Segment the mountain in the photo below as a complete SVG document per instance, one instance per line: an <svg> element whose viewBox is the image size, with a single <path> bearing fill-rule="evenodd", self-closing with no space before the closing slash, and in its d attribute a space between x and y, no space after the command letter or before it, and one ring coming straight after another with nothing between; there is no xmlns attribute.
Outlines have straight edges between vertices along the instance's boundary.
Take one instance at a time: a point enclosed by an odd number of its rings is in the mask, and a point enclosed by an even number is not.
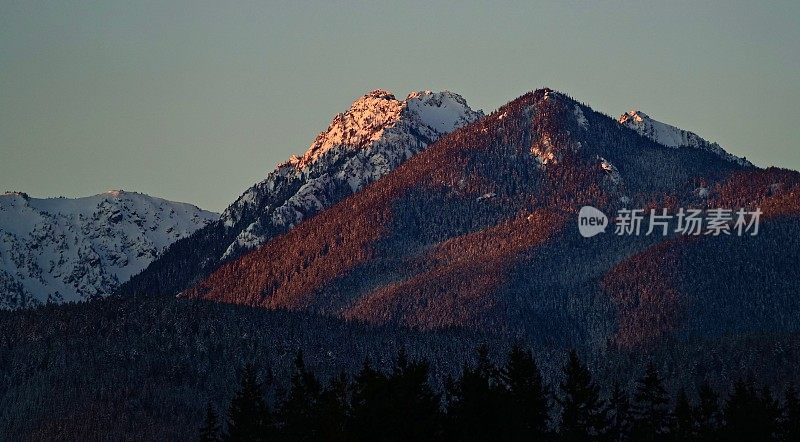
<svg viewBox="0 0 800 442"><path fill-rule="evenodd" d="M349 186L325 209L304 212L293 228L284 227L252 249L221 257L260 213L277 214L305 182L292 179L306 155L312 170L338 149L324 144L270 175L273 184L255 188L232 210L220 220L175 243L145 271L129 296L111 296L78 304L50 305L0 314L0 439L93 439L182 440L200 428L209 404L221 414L227 410L243 366L255 363L272 408L284 402L298 372L293 362L298 352L323 385L342 372L354 379L366 358L372 367L392 373L395 354L429 360L431 382L440 388L475 362L475 347L484 344L495 362L511 344L532 348L546 384L559 385L567 349L576 348L603 388L615 380L632 393L646 364L657 366L669 391L693 390L707 381L725 397L737 379L751 375L774 392L800 377L800 305L796 265L800 257L800 174L791 170L755 167L727 159L725 154L696 145L667 146L559 92L545 89L525 94L496 110L441 137L356 193ZM616 209L743 208L763 211L758 236L615 235ZM605 233L583 238L576 223L579 209L588 203L611 217ZM350 142L338 166L371 147L373 141ZM194 278L201 279L189 289L177 288ZM165 288L184 291L177 298Z"/></svg>
<svg viewBox="0 0 800 442"><path fill-rule="evenodd" d="M702 138L693 132L687 131L653 119L646 114L638 110L632 110L619 117L618 122L636 131L641 135L645 136L663 145L670 147L686 147L697 148L709 151L719 155L729 161L734 162L743 166L754 166L749 161L726 152L719 144L710 142Z"/></svg>
<svg viewBox="0 0 800 442"><path fill-rule="evenodd" d="M294 156L280 165L263 180L247 190L224 211L218 222L212 223L184 240L178 241L144 271L122 286L119 293L177 293L213 271L226 261L234 259L379 179L444 135L483 116L482 111L473 111L462 97L452 92L414 91L401 101L385 90L374 90L356 100L346 112L336 115L327 129L318 135L302 157Z"/></svg>
<svg viewBox="0 0 800 442"><path fill-rule="evenodd" d="M793 295L800 287L794 264L798 258L800 173L778 169L759 169L730 159L726 153L700 144L679 149L662 144L556 91L542 89L522 96L480 120L452 132L380 180L237 260L229 261L182 296L277 309L310 311L346 319L421 328L465 327L530 336L550 345L638 346L674 336L707 337L727 332L797 332L800 303ZM617 236L610 232L587 240L577 233L577 210L587 204L612 214L621 208L740 208L764 210L761 231L757 237ZM726 328L712 320L727 311Z"/></svg>
<svg viewBox="0 0 800 442"><path fill-rule="evenodd" d="M217 215L188 204L173 202L137 193L114 190L98 195L76 199L62 198L37 199L20 192L7 192L0 196L0 308L20 308L50 302L76 301L109 294L132 275L139 272L170 244L217 219Z"/></svg>

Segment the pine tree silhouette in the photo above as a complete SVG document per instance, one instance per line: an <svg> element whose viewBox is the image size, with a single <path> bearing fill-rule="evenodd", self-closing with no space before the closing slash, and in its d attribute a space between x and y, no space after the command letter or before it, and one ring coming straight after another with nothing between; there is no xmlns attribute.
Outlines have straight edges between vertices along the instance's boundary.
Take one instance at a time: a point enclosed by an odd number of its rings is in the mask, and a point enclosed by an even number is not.
<svg viewBox="0 0 800 442"><path fill-rule="evenodd" d="M465 364L460 379L445 381L446 407L443 412L441 399L431 383L428 363L423 360L411 360L400 350L389 375L375 370L367 359L350 387L346 373L334 377L324 389L314 373L306 367L302 353L297 354L288 392L274 420L265 400L263 388L251 363L244 367L239 385L228 410L227 433L222 433L218 417L210 402L199 434L202 441L363 441L507 440L511 441L534 440L598 441L727 440L800 440L800 397L792 384L785 389L783 407L767 386L757 390L752 378L736 381L722 412L719 406L719 397L705 381L698 389L698 404L694 407L683 389L675 396L672 410L666 388L654 365L649 363L643 376L638 380L632 403L618 381L612 383L607 404L600 397L601 389L573 349L562 369L564 378L559 387L560 425L555 435L549 429L550 406L547 388L531 351L514 346L501 369L491 362L486 347L479 348L476 365Z"/></svg>
<svg viewBox="0 0 800 442"><path fill-rule="evenodd" d="M695 437L694 426L694 415L692 407L685 391L681 389L676 397L675 404L672 415L672 428L671 432L675 440L691 440Z"/></svg>
<svg viewBox="0 0 800 442"><path fill-rule="evenodd" d="M699 441L710 441L719 440L720 436L721 417L719 405L719 396L711 387L706 380L698 389L698 404L694 412L697 437Z"/></svg>
<svg viewBox="0 0 800 442"><path fill-rule="evenodd" d="M776 439L779 433L779 424L781 412L779 403L773 396L769 387L765 385L762 389L761 393L758 397L757 415L758 427L762 428L763 435L772 440Z"/></svg>
<svg viewBox="0 0 800 442"><path fill-rule="evenodd" d="M287 397L282 403L278 414L282 423L282 434L284 439L288 441L304 441L319 440L321 436L321 404L322 388L314 373L306 368L302 353L298 351L294 363L294 370L291 377L291 387Z"/></svg>
<svg viewBox="0 0 800 442"><path fill-rule="evenodd" d="M244 367L239 388L232 399L228 414L228 430L225 439L231 441L266 441L272 438L273 429L271 416L263 396L262 385L258 382L255 368L251 363Z"/></svg>
<svg viewBox="0 0 800 442"><path fill-rule="evenodd" d="M646 368L644 377L638 381L634 396L632 412L633 421L632 430L632 437L636 440L648 441L663 440L669 431L669 396L653 363L649 363Z"/></svg>
<svg viewBox="0 0 800 442"><path fill-rule="evenodd" d="M725 425L724 432L725 437L730 440L765 440L768 436L761 420L760 399L755 391L752 379L740 379L736 381L725 405L724 414Z"/></svg>
<svg viewBox="0 0 800 442"><path fill-rule="evenodd" d="M543 383L541 374L531 352L525 350L515 345L509 352L506 364L501 370L500 377L505 390L503 399L505 403L505 410L509 440L519 441L526 440L534 440L547 434L550 407L547 391Z"/></svg>
<svg viewBox="0 0 800 442"><path fill-rule="evenodd" d="M221 441L221 431L217 415L210 401L207 405L206 417L203 426L200 431L200 442L217 442Z"/></svg>
<svg viewBox="0 0 800 442"><path fill-rule="evenodd" d="M349 432L354 440L363 441L381 440L386 433L383 419L389 412L389 396L390 392L388 378L382 373L372 367L370 362L367 358L354 380L351 402L352 420Z"/></svg>
<svg viewBox="0 0 800 442"><path fill-rule="evenodd" d="M441 417L440 398L431 388L429 382L429 367L426 361L409 361L404 350L400 350L395 365L389 379L390 396L389 413L385 420L389 431L396 436L396 440L403 441L407 440L422 441L435 440L439 435L441 427ZM415 424L409 426L410 421Z"/></svg>
<svg viewBox="0 0 800 442"><path fill-rule="evenodd" d="M329 385L322 394L320 398L320 421L319 425L323 439L332 442L342 442L348 440L348 423L350 412L348 394L349 387L348 378L345 373L341 373L340 375L331 379Z"/></svg>
<svg viewBox="0 0 800 442"><path fill-rule="evenodd" d="M786 388L784 395L784 404L782 416L781 434L784 440L791 441L796 441L800 440L800 398L798 398L798 393L793 383L790 383Z"/></svg>
<svg viewBox="0 0 800 442"><path fill-rule="evenodd" d="M456 381L447 381L448 423L448 437L452 440L490 440L505 436L505 430L500 393L498 387L498 373L496 368L490 361L486 347L481 346L478 350L478 360L475 367L464 365L461 377Z"/></svg>
<svg viewBox="0 0 800 442"><path fill-rule="evenodd" d="M596 440L604 436L608 426L605 406L599 395L600 390L593 380L590 370L580 361L574 349L569 354L568 360L563 369L565 379L559 386L561 394L558 401L562 409L559 432L561 439L570 441L589 440Z"/></svg>
<svg viewBox="0 0 800 442"><path fill-rule="evenodd" d="M778 431L778 422L780 414L778 403L772 396L768 388L764 388L760 393L756 391L754 379L750 375L746 380L741 379L736 382L725 406L724 416L725 420L725 437L731 440L768 440L776 438Z"/></svg>
<svg viewBox="0 0 800 442"><path fill-rule="evenodd" d="M616 442L627 440L630 429L630 401L627 392L623 390L619 382L615 380L612 385L611 393L609 398L608 411L610 417L609 421L608 440Z"/></svg>

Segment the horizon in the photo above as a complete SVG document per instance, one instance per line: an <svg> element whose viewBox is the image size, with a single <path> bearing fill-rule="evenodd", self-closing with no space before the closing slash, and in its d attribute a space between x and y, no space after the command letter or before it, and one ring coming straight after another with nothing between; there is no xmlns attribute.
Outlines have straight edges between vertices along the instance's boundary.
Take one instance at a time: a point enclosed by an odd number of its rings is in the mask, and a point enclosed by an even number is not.
<svg viewBox="0 0 800 442"><path fill-rule="evenodd" d="M489 112L528 91L550 86L613 118L634 108L658 120L692 132L761 167L800 169L797 118L800 31L792 20L800 14L800 5L787 2L767 5L691 4L684 8L654 3L509 3L499 7L476 4L413 6L381 6L345 3L314 5L247 4L235 9L213 4L176 2L144 4L107 3L90 8L79 2L6 4L0 22L0 79L0 158L0 191L21 191L38 198L91 196L112 188L134 191L219 212L291 154L302 154L333 117L369 90L384 88L399 97L416 90L449 90L463 96L472 108ZM412 32L423 27L441 32ZM626 44L634 34L637 44Z"/></svg>

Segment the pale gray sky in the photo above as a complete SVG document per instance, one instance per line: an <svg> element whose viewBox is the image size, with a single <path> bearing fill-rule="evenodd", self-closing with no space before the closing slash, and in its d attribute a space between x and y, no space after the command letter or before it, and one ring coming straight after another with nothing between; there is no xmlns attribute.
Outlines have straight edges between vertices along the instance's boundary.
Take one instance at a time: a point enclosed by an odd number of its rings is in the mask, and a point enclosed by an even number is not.
<svg viewBox="0 0 800 442"><path fill-rule="evenodd" d="M692 130L761 166L776 165L800 170L800 2L649 2L405 2L386 7L366 2L325 2L109 1L97 2L0 0L0 190L22 190L36 196L81 196L119 187L194 204L218 212L292 153L302 153L333 116L370 89L386 88L401 96L418 89L450 89L463 95L473 107L489 111L529 90L549 85L613 116L635 107L662 121Z"/></svg>

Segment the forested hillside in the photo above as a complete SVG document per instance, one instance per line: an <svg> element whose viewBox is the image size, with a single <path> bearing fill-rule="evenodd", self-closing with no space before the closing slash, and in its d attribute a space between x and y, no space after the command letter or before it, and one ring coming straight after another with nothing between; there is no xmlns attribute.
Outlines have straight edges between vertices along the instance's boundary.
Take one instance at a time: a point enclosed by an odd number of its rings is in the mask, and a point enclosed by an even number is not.
<svg viewBox="0 0 800 442"><path fill-rule="evenodd" d="M562 380L561 368L567 355L567 349L533 344L522 337L493 335L458 328L424 333L390 327L380 327L305 314L159 297L114 297L82 304L43 307L32 310L0 313L0 439L11 440L67 439L182 440L195 437L203 422L209 402L221 414L235 393L242 368L253 363L260 381L269 381L271 389L263 391L271 407L276 407L290 390L294 358L300 350L308 367L324 385L343 372L351 383L367 358L375 369L390 373L399 351L404 350L410 359L426 359L430 367L428 380L438 395L445 391L447 376L458 377L464 364L475 364L477 347L485 345L494 364L501 365L507 351L515 344L533 348L545 383L554 386ZM647 363L655 363L669 392L694 391L705 380L720 393L727 392L734 381L750 374L777 394L790 381L800 381L796 368L800 362L800 335L784 333L741 333L708 339L664 340L656 347L631 351L610 346L599 351L578 347L579 353L606 389L615 379L632 392Z"/></svg>
<svg viewBox="0 0 800 442"><path fill-rule="evenodd" d="M793 295L800 288L796 270L798 236L794 232L800 218L800 173L778 169L760 169L730 161L714 152L691 146L677 148L661 145L562 94L546 89L523 95L483 119L447 135L379 181L238 260L228 263L182 296L244 305L310 311L380 324L396 324L422 329L461 326L501 333L520 333L548 345L602 347L609 341L625 347L671 336L701 336L739 330L797 332L800 305ZM675 212L680 208L762 209L761 229L757 236L742 236L614 235L612 226L606 234L584 239L576 231L577 210L588 204L612 214L621 208L664 209ZM723 310L730 313L723 329L717 319Z"/></svg>

